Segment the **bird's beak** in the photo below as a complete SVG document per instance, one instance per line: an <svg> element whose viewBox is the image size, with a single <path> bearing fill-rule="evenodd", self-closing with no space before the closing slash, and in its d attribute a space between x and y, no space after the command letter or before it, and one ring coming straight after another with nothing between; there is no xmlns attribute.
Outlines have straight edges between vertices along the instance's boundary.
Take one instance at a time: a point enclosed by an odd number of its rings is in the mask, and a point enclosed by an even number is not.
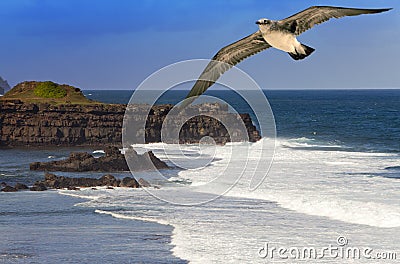
<svg viewBox="0 0 400 264"><path fill-rule="evenodd" d="M256 21L255 24L259 25L262 24L258 21Z"/></svg>

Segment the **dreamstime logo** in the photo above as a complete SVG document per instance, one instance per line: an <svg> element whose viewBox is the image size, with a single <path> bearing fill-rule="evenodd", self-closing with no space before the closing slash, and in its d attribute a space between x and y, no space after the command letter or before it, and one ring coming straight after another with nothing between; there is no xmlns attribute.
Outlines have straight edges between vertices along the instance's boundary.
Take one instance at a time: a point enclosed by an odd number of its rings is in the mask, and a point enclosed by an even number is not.
<svg viewBox="0 0 400 264"><path fill-rule="evenodd" d="M224 170L219 170L205 182L198 184L181 184L177 181L170 181L169 171L157 170L154 165L154 173L148 173L148 181L158 183L165 183L169 187L179 187L179 189L157 190L150 188L145 188L149 193L162 200L173 204L186 205L200 204L213 200L227 192L237 184L251 191L256 189L263 181L267 175L274 156L276 131L274 118L268 100L257 83L244 72L235 67L221 77L216 84L229 89L238 96L242 102L248 105L253 114L253 122L257 122L260 133L264 138L257 143L257 150L253 149L255 144L250 144L248 128L240 114L243 110L238 109L237 102L231 104L225 100L212 96L202 95L193 102L189 99L183 100L173 107L157 107L159 100L174 88L191 87L210 60L191 60L177 63L167 66L152 74L136 88L127 106L124 118L122 139L126 159L131 172L135 176L135 161L130 150L149 142L161 141L161 147L157 143L158 149L156 155L176 167L181 169L194 171L201 175L204 169L217 159L216 154L220 145L229 141L242 143L233 143L224 145ZM187 151L188 146L181 143L189 143L198 150L195 156ZM230 69L231 65L221 65ZM179 190L178 196L173 190ZM194 190L200 195L193 195Z"/></svg>
<svg viewBox="0 0 400 264"><path fill-rule="evenodd" d="M392 251L377 251L369 247L360 247L348 246L349 242L345 236L339 236L336 240L336 245L332 244L325 247L315 247L311 246L301 247L286 247L282 246L278 247L271 245L267 241L263 247L259 248L257 253L260 258L267 259L295 259L299 260L316 259L322 259L326 258L335 259L348 259L387 260L393 260L397 259L397 253Z"/></svg>
<svg viewBox="0 0 400 264"><path fill-rule="evenodd" d="M348 243L348 241L346 237L344 236L339 236L337 239L337 244L340 246L346 246Z"/></svg>

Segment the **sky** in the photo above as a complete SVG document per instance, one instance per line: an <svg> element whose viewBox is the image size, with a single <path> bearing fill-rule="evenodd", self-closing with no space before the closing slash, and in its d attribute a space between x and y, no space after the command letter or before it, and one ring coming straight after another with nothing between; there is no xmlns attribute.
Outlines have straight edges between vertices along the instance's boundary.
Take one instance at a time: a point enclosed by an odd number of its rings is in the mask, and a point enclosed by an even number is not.
<svg viewBox="0 0 400 264"><path fill-rule="evenodd" d="M73 85L82 89L134 89L151 74L163 67L180 61L194 59L209 59L221 48L258 30L255 21L261 18L282 19L313 5L327 5L366 8L395 8L389 12L383 14L333 19L306 32L298 38L301 42L316 49L311 56L301 61L295 61L282 51L270 49L251 57L236 66L247 73L264 89L343 88L400 88L400 0L335 0L314 1L310 0L185 0L13 0L0 0L0 76L8 80L11 86L26 80L51 81Z"/></svg>

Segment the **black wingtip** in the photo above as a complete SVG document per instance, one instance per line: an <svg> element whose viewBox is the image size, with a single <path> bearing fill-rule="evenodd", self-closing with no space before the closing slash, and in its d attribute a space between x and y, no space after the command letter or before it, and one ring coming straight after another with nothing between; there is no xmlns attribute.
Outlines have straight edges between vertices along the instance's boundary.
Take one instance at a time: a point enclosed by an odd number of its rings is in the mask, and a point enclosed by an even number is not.
<svg viewBox="0 0 400 264"><path fill-rule="evenodd" d="M377 13L386 12L391 10L394 8L384 8L380 9L376 9Z"/></svg>
<svg viewBox="0 0 400 264"><path fill-rule="evenodd" d="M295 60L300 60L304 59L310 55L315 51L315 49L310 47L303 44L301 44L304 50L305 54L300 53L296 52L297 53L292 53L288 52L289 55Z"/></svg>

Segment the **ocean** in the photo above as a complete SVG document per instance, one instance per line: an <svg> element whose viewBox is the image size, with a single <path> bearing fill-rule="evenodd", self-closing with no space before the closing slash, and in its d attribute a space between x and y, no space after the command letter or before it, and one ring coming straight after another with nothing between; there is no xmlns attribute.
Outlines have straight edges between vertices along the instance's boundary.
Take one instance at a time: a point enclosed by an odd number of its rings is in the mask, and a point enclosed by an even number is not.
<svg viewBox="0 0 400 264"><path fill-rule="evenodd" d="M400 155L400 90L265 90L276 122L276 140L265 134L261 141L254 143L230 143L224 146L175 145L158 143L134 146L140 151L151 150L170 165L181 162L183 158L176 154L179 149L186 154L185 164L192 169L171 169L160 189L88 189L79 191L55 190L38 193L34 192L0 193L1 204L0 209L0 263L265 263L391 263L400 258ZM43 173L29 171L29 162L64 158L72 151L96 151L89 148L45 148L39 149L0 149L0 182L30 184L43 177ZM252 173L244 168L243 174L229 191L215 200L199 205L176 205L164 201L201 201L227 187L226 182L217 175L228 172L233 175L242 169L239 164L256 164L266 142L275 140L275 150L271 168L265 163L266 178L256 190L249 189ZM250 113L255 125L259 125L249 105L233 91L209 89L206 94L224 99L239 112ZM113 91L87 90L83 93L91 99L108 103L128 103L133 91ZM186 95L185 91L174 90L165 94L157 103L176 103ZM101 173L61 173L57 175L99 177ZM215 188L199 191L195 188L211 181ZM232 149L248 155L231 157ZM141 172L134 177L152 177L151 173ZM130 173L115 173L117 177L128 177Z"/></svg>

